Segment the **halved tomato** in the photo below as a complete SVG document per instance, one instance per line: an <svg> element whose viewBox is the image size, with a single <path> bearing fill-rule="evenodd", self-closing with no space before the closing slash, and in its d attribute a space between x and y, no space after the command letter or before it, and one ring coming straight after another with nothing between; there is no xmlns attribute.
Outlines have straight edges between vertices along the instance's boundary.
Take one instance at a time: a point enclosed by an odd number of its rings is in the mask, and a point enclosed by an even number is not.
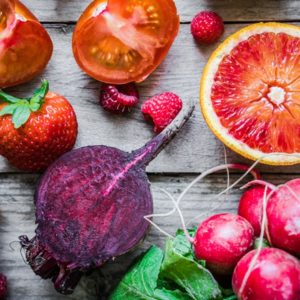
<svg viewBox="0 0 300 300"><path fill-rule="evenodd" d="M87 8L79 20L74 32L73 39L73 51L77 62L82 69L93 78L100 81L112 84L124 84L130 82L140 82L146 79L158 66L166 56L178 32L179 26L179 19L176 8L173 0L95 0Z"/></svg>
<svg viewBox="0 0 300 300"><path fill-rule="evenodd" d="M41 72L46 66L51 57L53 49L53 44L47 32L32 13L21 3L17 0L0 0L0 88L12 86L28 81Z"/></svg>

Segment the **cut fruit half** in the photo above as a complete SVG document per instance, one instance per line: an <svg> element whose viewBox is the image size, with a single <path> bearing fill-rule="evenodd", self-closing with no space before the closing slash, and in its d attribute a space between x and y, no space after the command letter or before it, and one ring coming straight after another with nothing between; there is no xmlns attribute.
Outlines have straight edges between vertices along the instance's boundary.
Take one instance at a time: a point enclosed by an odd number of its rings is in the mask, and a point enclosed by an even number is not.
<svg viewBox="0 0 300 300"><path fill-rule="evenodd" d="M292 25L277 23L259 23L247 27L234 34L224 41L213 53L204 70L201 83L200 102L203 115L210 128L221 141L233 150L245 157L254 160L260 159L262 163L273 165L289 165L300 163L300 157L285 155L289 154L300 154L300 27ZM279 153L283 155L266 156L271 153Z"/></svg>
<svg viewBox="0 0 300 300"><path fill-rule="evenodd" d="M76 61L83 71L95 79L110 84L124 84L135 81L140 82L144 80L156 69L166 56L178 32L179 26L179 19L176 8L173 0L94 0L85 11L79 20L75 29L73 37L73 50Z"/></svg>

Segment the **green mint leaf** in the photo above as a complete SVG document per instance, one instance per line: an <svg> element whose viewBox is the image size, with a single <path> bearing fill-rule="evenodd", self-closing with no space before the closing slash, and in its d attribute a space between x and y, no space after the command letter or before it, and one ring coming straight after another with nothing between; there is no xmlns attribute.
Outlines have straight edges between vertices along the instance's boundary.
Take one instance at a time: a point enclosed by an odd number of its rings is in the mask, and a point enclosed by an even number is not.
<svg viewBox="0 0 300 300"><path fill-rule="evenodd" d="M30 103L30 107L31 111L35 112L38 111L43 103L46 96L49 90L49 83L47 80L43 80L41 86L37 89L34 92L32 98L31 97L29 101Z"/></svg>
<svg viewBox="0 0 300 300"><path fill-rule="evenodd" d="M1 90L0 91L0 100L5 101L3 102L13 103L11 104L15 103L18 103L21 99L10 95Z"/></svg>
<svg viewBox="0 0 300 300"><path fill-rule="evenodd" d="M26 104L20 104L15 110L12 116L12 121L14 125L14 126L17 130L19 128L27 122L30 116L31 111L30 110L28 102L26 106Z"/></svg>
<svg viewBox="0 0 300 300"><path fill-rule="evenodd" d="M160 300L191 300L191 298L186 294L178 290L169 290L163 287L158 288L158 277L161 265L163 258L163 254L162 250L154 246L152 246L144 255L131 269L125 276L111 295L109 299L112 300L153 300L151 299Z"/></svg>
<svg viewBox="0 0 300 300"><path fill-rule="evenodd" d="M18 104L9 104L5 106L0 112L0 116L9 115L9 114L12 115L18 106Z"/></svg>
<svg viewBox="0 0 300 300"><path fill-rule="evenodd" d="M191 246L184 236L179 233L175 239L168 239L166 244L165 255L161 268L160 277L173 281L185 291L194 300L222 300L222 294L218 284L210 272L202 266L199 262L194 259Z"/></svg>

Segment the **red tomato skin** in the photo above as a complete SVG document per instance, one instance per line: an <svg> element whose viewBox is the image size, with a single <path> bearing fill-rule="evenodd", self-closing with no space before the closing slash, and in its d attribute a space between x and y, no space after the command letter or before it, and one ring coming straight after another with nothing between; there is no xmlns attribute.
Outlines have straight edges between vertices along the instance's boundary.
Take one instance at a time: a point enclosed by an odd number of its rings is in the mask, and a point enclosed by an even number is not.
<svg viewBox="0 0 300 300"><path fill-rule="evenodd" d="M272 248L263 248L248 279L244 289L238 297L239 300L296 300L300 299L300 262L294 257L283 250ZM246 273L249 269L251 261L258 250L252 250L239 261L234 271L232 282L234 292L238 295Z"/></svg>
<svg viewBox="0 0 300 300"><path fill-rule="evenodd" d="M239 260L249 251L250 251L254 240L254 230L248 221L240 216L229 213L219 214L207 219L199 226L195 236L194 245L194 252L197 259L205 260L207 268L211 270L213 273L221 275L227 275L232 273Z"/></svg>

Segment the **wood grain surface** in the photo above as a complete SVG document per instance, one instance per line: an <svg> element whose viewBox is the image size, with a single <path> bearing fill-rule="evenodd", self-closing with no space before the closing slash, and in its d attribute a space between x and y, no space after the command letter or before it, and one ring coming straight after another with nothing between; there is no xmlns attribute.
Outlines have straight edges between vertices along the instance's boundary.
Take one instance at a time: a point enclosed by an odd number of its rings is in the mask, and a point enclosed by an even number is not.
<svg viewBox="0 0 300 300"><path fill-rule="evenodd" d="M265 21L285 21L298 20L300 11L300 0L236 0L175 0L182 22L190 22L196 13L202 10L211 9L217 12L228 22L242 22ZM90 0L24 0L23 2L32 9L41 21L46 22L75 22L85 8L90 2Z"/></svg>

